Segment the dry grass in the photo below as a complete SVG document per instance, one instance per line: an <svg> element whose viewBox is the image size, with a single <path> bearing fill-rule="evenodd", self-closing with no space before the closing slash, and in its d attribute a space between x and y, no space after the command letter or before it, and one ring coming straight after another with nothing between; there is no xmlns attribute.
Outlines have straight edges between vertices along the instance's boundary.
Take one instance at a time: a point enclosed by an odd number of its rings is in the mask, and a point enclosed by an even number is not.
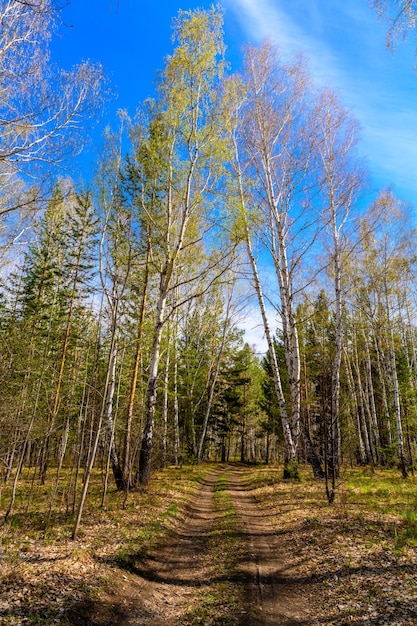
<svg viewBox="0 0 417 626"><path fill-rule="evenodd" d="M101 507L102 493L101 475L97 472L93 478L77 543L70 540L74 517L71 513L65 513L65 499L61 497L61 510L55 511L47 524L51 486L37 487L31 494L29 477L21 483L14 513L0 530L1 547L0 558L1 589L0 596L0 623L5 625L36 624L72 624L77 622L72 616L71 610L87 597L96 598L101 594L125 584L130 575L116 566L129 554L152 549L166 536L175 517L181 516L183 510L202 477L211 470L210 464L197 467L169 468L155 473L149 487L141 492L131 492L127 498L111 488L106 499L105 507ZM9 496L8 489L3 487L2 504L6 509Z"/></svg>
<svg viewBox="0 0 417 626"><path fill-rule="evenodd" d="M327 506L323 484L312 480L306 470L300 483L283 481L281 467L247 467L245 481L281 539L297 575L296 583L317 609L317 623L337 625L364 624L375 626L417 624L417 480L412 476L404 482L394 471L347 470L343 476L334 506ZM77 605L112 593L114 597L123 590L135 593L135 575L118 565L129 555L154 550L184 515L186 505L202 478L214 468L213 464L195 467L168 468L154 474L147 491L130 493L127 501L113 489L108 492L105 507L101 507L102 480L98 472L94 477L78 541L70 541L73 516L65 511L66 503L63 492L57 501L59 507L46 524L51 485L30 493L30 478L20 486L15 511L8 523L0 529L1 545L0 571L1 575L0 623L5 625L42 624L82 625L105 622L86 621L77 611ZM233 538L234 520L232 510L227 511L227 497L219 491L219 504L225 512L221 527L214 531L211 541L213 558L222 566L221 557L226 556L226 567L232 570L234 554L239 555ZM204 623L211 611L231 615L226 603L233 604L242 592L227 585L216 597L194 598L189 623ZM8 503L8 487L3 487L2 504L5 509Z"/></svg>

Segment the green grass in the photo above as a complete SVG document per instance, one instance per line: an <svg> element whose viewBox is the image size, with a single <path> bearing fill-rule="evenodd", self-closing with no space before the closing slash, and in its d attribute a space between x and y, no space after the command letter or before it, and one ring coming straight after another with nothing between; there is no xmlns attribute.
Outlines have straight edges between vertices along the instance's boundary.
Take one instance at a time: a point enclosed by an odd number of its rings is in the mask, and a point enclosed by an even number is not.
<svg viewBox="0 0 417 626"><path fill-rule="evenodd" d="M298 513L299 517L307 523L319 527L327 514L333 511L337 517L337 530L343 535L354 531L363 535L363 539L371 546L378 544L385 545L396 552L417 546L417 477L411 476L404 480L397 469L376 469L372 472L369 467L343 468L334 504L329 506L326 499L324 482L314 480L309 466L300 465L301 484L283 479L281 467L258 466L247 469L246 478L257 500L262 502L264 507L273 507L278 493L281 504Z"/></svg>
<svg viewBox="0 0 417 626"><path fill-rule="evenodd" d="M395 548L415 547L417 543L417 483L416 478L411 476L404 480L398 475L398 471L391 469L377 469L372 474L366 469L357 468L348 470L344 474L341 490L345 501L345 507L348 511L350 516L361 517L370 532L374 532L374 542L382 542L388 537L394 538Z"/></svg>

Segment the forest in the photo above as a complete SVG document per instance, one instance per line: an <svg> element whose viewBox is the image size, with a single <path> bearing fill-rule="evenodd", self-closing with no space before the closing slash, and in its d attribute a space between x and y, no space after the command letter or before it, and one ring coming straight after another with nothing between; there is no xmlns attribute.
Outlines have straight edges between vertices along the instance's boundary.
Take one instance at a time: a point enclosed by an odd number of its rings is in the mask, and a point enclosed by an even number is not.
<svg viewBox="0 0 417 626"><path fill-rule="evenodd" d="M77 168L89 133L111 95L103 67L87 61L65 72L51 62L50 44L58 29L64 4L53 0L0 0L0 577L0 624L61 624L65 626L210 626L415 624L417 522L415 484L417 433L416 230L411 209L388 187L374 191L361 153L359 124L336 92L315 84L303 54L286 59L272 40L244 46L241 68L231 68L224 43L222 8L180 10L172 22L173 49L157 76L155 95L138 104L134 117L123 111L105 132L93 178L81 185ZM402 8L387 33L388 46L415 26L415 3L399 2ZM259 336L267 349L246 342L244 330L260 321ZM370 2L384 15L390 2Z"/></svg>
<svg viewBox="0 0 417 626"><path fill-rule="evenodd" d="M141 103L133 120L121 113L116 131L107 129L100 161L90 187L78 188L70 176L59 176L53 166L80 147L83 120L96 115L105 96L102 68L84 63L69 73L50 68L46 51L58 10L54 2L1 2L1 220L0 366L1 482L9 487L2 503L2 521L6 524L23 498L49 485L45 522L62 513L74 517L73 538L77 536L93 473L102 475L104 503L108 489L126 492L147 486L157 468L209 461L282 464L284 478L296 479L306 464L315 478L323 480L324 498L333 503L342 467L394 468L404 478L414 473L417 433L417 375L415 309L416 237L410 211L387 187L368 202L366 166L358 154L358 123L336 94L313 83L303 56L284 61L273 42L245 46L242 68L232 73L227 62L220 9L180 11L173 22L173 50L159 75L156 96ZM255 306L260 311L268 352L260 356L245 340L240 324Z"/></svg>

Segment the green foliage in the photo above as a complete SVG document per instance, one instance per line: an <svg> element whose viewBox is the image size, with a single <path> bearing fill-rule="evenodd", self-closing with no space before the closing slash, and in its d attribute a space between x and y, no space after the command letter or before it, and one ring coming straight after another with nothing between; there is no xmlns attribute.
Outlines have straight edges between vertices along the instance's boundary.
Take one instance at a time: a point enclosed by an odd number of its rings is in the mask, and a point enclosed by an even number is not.
<svg viewBox="0 0 417 626"><path fill-rule="evenodd" d="M268 417L262 422L262 426L267 433L272 433L276 435L281 442L283 440L281 416L280 410L278 405L270 356L268 351L261 363L264 374L261 383L262 392L261 407ZM282 342L279 343L275 338L274 340L275 349L284 393L287 399L289 391L288 386L288 373L285 364L285 357Z"/></svg>
<svg viewBox="0 0 417 626"><path fill-rule="evenodd" d="M69 512L74 509L108 385L111 338L117 338L114 374L115 390L112 412L115 449L122 457L127 437L127 407L131 408L131 445L126 465L133 468L138 460L138 446L147 418L146 400L152 363L156 420L152 425L159 464L170 460L197 461L198 445L208 415L204 454L213 458L239 457L242 461L275 460L281 449L269 451L284 440L268 354L260 364L233 321L235 296L228 301L229 284L243 276L239 245L250 236L259 259L278 242L268 241L270 225L287 238L291 279L297 286L318 258L296 259L298 240L313 254L317 251L315 225L323 216L323 193L318 190L315 148L309 142L318 125L308 127L313 97L303 63L283 66L272 45L247 49L245 69L237 75L227 76L221 10L180 11L173 24L173 50L159 76L156 98L145 102L133 122L122 115L120 134L108 132L94 191L79 191L67 180L56 183L43 212L38 214L30 243L9 277L3 276L0 298L0 421L3 435L0 445L1 475L10 483L15 477L17 501L21 489L18 473L31 467L34 492L49 460L56 471L55 499L64 498ZM412 295L415 289L416 237L405 207L387 190L361 216L343 259L343 312L344 340L340 387L341 438L344 461L394 468L400 460L401 429L407 469L413 469L417 437L417 395L416 334ZM329 295L328 280L332 278L332 258L319 259L323 272L301 292L293 293L301 357L301 421L320 460L326 450L332 399L332 370L335 354L335 318L333 297ZM270 150L275 198L292 197L281 206L271 206L270 223L264 210L268 199L258 154ZM278 335L275 346L286 404L291 417L291 394L285 336ZM100 439L96 464L106 468L106 443ZM267 283L261 286L279 312L282 303ZM294 170L295 196L282 193ZM283 210L284 230L273 219L274 209ZM71 467L71 477L62 481L60 462ZM167 398L161 394L165 362L167 366ZM311 223L301 221L305 207ZM300 460L309 453L299 445ZM12 524L21 523L21 518L10 517Z"/></svg>
<svg viewBox="0 0 417 626"><path fill-rule="evenodd" d="M238 432L240 441L240 457L241 461L250 460L250 454L245 450L248 433L252 428L258 434L260 421L264 414L261 407L261 371L259 361L253 354L248 344L244 344L244 346L228 353L220 373L217 391L213 408L213 427L218 443L222 460L226 460L229 455L227 441L233 432Z"/></svg>

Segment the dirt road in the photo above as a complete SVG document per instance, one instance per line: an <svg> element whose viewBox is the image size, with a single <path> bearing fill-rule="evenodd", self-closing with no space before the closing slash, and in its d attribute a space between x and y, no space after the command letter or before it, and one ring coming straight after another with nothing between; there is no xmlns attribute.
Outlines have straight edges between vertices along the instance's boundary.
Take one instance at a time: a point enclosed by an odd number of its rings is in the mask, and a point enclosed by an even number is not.
<svg viewBox="0 0 417 626"><path fill-rule="evenodd" d="M247 589L250 594L252 607L256 607L250 623L257 626L269 625L274 626L307 624L311 626L314 622L307 604L304 599L301 587L295 580L297 576L295 565L290 557L291 551L288 545L288 537L276 534L269 511L262 510L256 502L250 490L250 484L245 484L242 477L244 469L235 467L229 474L229 482L228 486L236 512L242 540L245 550L245 556L239 565Z"/></svg>
<svg viewBox="0 0 417 626"><path fill-rule="evenodd" d="M120 593L92 611L91 624L119 624L125 626L195 626L200 625L209 626L314 625L310 606L303 602L303 593L294 574L294 565L288 557L288 539L274 531L270 513L260 508L252 494L250 485L244 482L244 467L225 465L215 470L201 483L183 516L177 523L168 540L151 553L131 555L123 592L124 600L120 603Z"/></svg>
<svg viewBox="0 0 417 626"><path fill-rule="evenodd" d="M131 493L124 509L124 494L113 493L106 509L90 507L78 543L69 542L60 517L46 530L38 512L16 516L16 526L3 527L0 560L0 623L9 626L32 624L60 624L64 626L283 626L415 626L417 622L417 559L415 522L406 522L404 512L413 512L416 477L407 485L391 471L381 470L377 479L354 469L339 490L337 502L331 507L325 502L324 485L303 476L302 484L282 480L280 466L209 465L166 469L156 474L146 490ZM397 504L399 488L407 493Z"/></svg>

